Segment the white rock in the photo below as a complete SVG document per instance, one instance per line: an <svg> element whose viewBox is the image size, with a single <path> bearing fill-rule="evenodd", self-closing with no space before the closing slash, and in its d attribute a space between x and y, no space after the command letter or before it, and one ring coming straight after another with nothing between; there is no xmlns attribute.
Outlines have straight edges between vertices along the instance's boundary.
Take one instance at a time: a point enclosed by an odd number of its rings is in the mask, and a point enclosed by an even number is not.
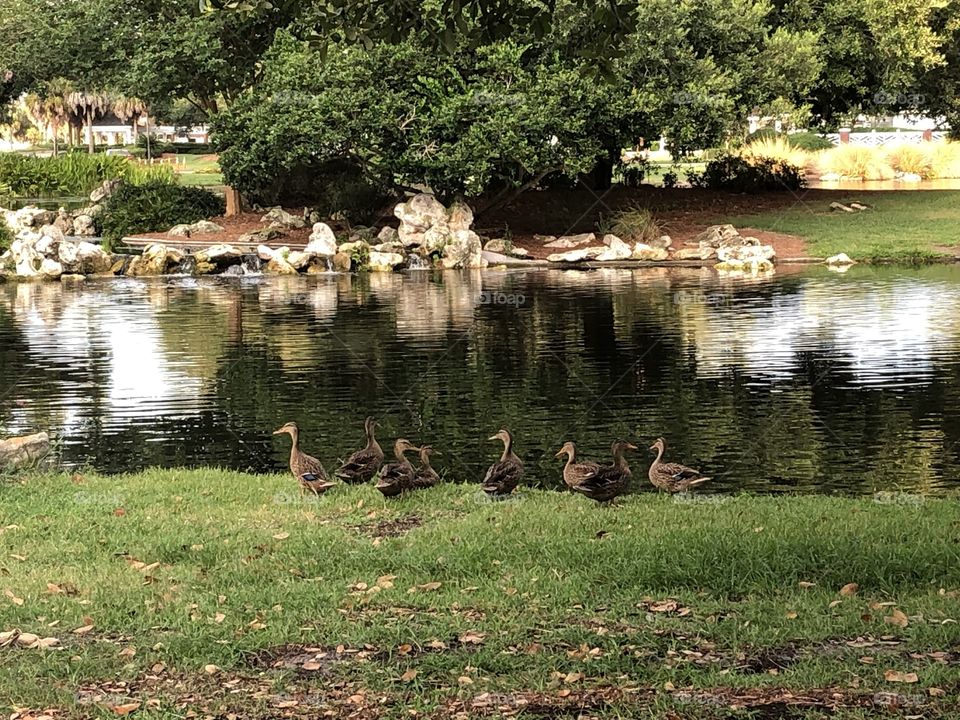
<svg viewBox="0 0 960 720"><path fill-rule="evenodd" d="M283 228L303 228L306 224L302 217L295 216L287 212L280 207L277 206L269 209L267 213L261 217L261 222L268 224L272 227Z"/></svg>
<svg viewBox="0 0 960 720"><path fill-rule="evenodd" d="M76 256L79 262L79 271L83 274L105 274L110 272L113 262L111 255L98 245L83 241L76 246Z"/></svg>
<svg viewBox="0 0 960 720"><path fill-rule="evenodd" d="M387 253L371 251L369 258L369 270L382 272L387 271L392 271L398 266L404 262L404 256L398 253Z"/></svg>
<svg viewBox="0 0 960 720"><path fill-rule="evenodd" d="M259 258L264 261L268 261L273 259L275 253L273 249L265 245L260 244L257 248L257 253Z"/></svg>
<svg viewBox="0 0 960 720"><path fill-rule="evenodd" d="M447 269L460 268L479 268L486 267L486 262L482 256L482 244L478 235L470 230L458 230L453 233L451 240L443 249L442 265Z"/></svg>
<svg viewBox="0 0 960 720"><path fill-rule="evenodd" d="M379 232L376 238L380 244L400 242L399 234L396 228L389 226L383 226Z"/></svg>
<svg viewBox="0 0 960 720"><path fill-rule="evenodd" d="M192 230L191 224L178 224L168 230L166 234L173 237L190 237Z"/></svg>
<svg viewBox="0 0 960 720"><path fill-rule="evenodd" d="M903 173L898 179L903 182L914 183L920 183L923 179L921 175L914 173Z"/></svg>
<svg viewBox="0 0 960 720"><path fill-rule="evenodd" d="M593 247L573 249L563 253L552 254L547 257L548 262L577 262L587 260L596 259L608 249L603 246L595 246Z"/></svg>
<svg viewBox="0 0 960 720"><path fill-rule="evenodd" d="M825 264L833 266L847 266L855 264L855 261L850 258L846 253L840 253L825 259Z"/></svg>
<svg viewBox="0 0 960 720"><path fill-rule="evenodd" d="M338 247L337 252L352 255L353 253L371 249L367 241L359 240L357 241L347 242L342 244Z"/></svg>
<svg viewBox="0 0 960 720"><path fill-rule="evenodd" d="M472 209L462 201L458 200L450 205L448 212L447 224L453 233L470 230L473 224L474 216Z"/></svg>
<svg viewBox="0 0 960 720"><path fill-rule="evenodd" d="M63 266L58 262L50 258L44 258L41 263L38 273L42 278L49 279L58 279L63 273Z"/></svg>
<svg viewBox="0 0 960 720"><path fill-rule="evenodd" d="M74 231L76 236L81 237L91 237L96 235L95 225L93 217L86 215L79 215L74 218Z"/></svg>
<svg viewBox="0 0 960 720"><path fill-rule="evenodd" d="M632 250L631 257L638 260L657 261L666 260L669 256L667 249L663 247L655 247L642 243L636 243Z"/></svg>
<svg viewBox="0 0 960 720"><path fill-rule="evenodd" d="M89 198L92 203L99 203L112 195L117 188L122 184L122 180L118 178L117 179L107 180L103 182L100 186L91 192Z"/></svg>
<svg viewBox="0 0 960 720"><path fill-rule="evenodd" d="M721 263L734 261L735 262L751 263L756 262L769 262L775 258L775 249L769 245L758 245L749 244L738 247L720 247L717 251L717 258Z"/></svg>
<svg viewBox="0 0 960 720"><path fill-rule="evenodd" d="M314 255L323 256L331 256L337 253L337 239L332 229L325 223L319 222L314 224L305 251Z"/></svg>
<svg viewBox="0 0 960 720"><path fill-rule="evenodd" d="M595 258L599 261L613 261L629 259L632 255L633 249L618 237L612 234L604 235L603 243L608 247Z"/></svg>
<svg viewBox="0 0 960 720"><path fill-rule="evenodd" d="M584 233L576 235L568 236L563 236L553 240L544 243L543 247L552 248L574 248L592 243L596 241L596 237L594 233Z"/></svg>
<svg viewBox="0 0 960 720"><path fill-rule="evenodd" d="M190 234L205 234L221 232L225 229L223 227L209 220L201 220L189 225Z"/></svg>

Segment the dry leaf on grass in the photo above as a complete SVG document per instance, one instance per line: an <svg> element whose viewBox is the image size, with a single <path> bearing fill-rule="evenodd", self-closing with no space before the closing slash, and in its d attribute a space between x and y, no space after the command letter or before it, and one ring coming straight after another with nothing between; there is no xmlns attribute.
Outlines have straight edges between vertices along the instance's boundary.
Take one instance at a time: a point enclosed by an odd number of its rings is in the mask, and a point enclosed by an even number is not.
<svg viewBox="0 0 960 720"><path fill-rule="evenodd" d="M850 597L856 595L859 589L859 585L856 583L847 583L840 589L839 593L841 596Z"/></svg>
<svg viewBox="0 0 960 720"><path fill-rule="evenodd" d="M400 679L404 682L411 682L417 677L418 673L417 670L409 669L405 672L404 672Z"/></svg>
<svg viewBox="0 0 960 720"><path fill-rule="evenodd" d="M116 705L107 706L116 714L122 716L132 713L141 707L141 702L133 702L129 703Z"/></svg>
<svg viewBox="0 0 960 720"><path fill-rule="evenodd" d="M815 587L817 583L813 582L803 581L799 581L798 585L802 588L808 588Z"/></svg>
<svg viewBox="0 0 960 720"><path fill-rule="evenodd" d="M94 628L94 624L88 624L77 628L73 630L73 634L82 636L90 633Z"/></svg>
<svg viewBox="0 0 960 720"><path fill-rule="evenodd" d="M208 664L204 666L204 672L209 675L213 675L219 673L220 669L218 665L212 664Z"/></svg>
<svg viewBox="0 0 960 720"><path fill-rule="evenodd" d="M276 540L284 540L290 537L290 533L288 532L282 532L275 534L271 537Z"/></svg>
<svg viewBox="0 0 960 720"><path fill-rule="evenodd" d="M21 606L24 604L24 600L21 598L16 596L13 592L9 590L5 590L4 594L14 605Z"/></svg>
<svg viewBox="0 0 960 720"><path fill-rule="evenodd" d="M474 645L483 643L486 637L485 633L474 631L467 631L459 636L459 641L464 644L474 644Z"/></svg>
<svg viewBox="0 0 960 720"><path fill-rule="evenodd" d="M889 669L884 672L884 678L887 682L896 683L914 683L918 682L918 674L911 672L902 672L890 669Z"/></svg>
<svg viewBox="0 0 960 720"><path fill-rule="evenodd" d="M894 625L901 627L907 627L909 623L908 617L900 609L895 609L891 615L883 618L883 623Z"/></svg>

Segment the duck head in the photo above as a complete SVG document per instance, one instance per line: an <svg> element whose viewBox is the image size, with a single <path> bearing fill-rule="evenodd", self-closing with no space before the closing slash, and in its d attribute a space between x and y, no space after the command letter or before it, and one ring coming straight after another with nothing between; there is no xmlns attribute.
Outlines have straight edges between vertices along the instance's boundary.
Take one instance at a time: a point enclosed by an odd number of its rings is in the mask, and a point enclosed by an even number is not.
<svg viewBox="0 0 960 720"><path fill-rule="evenodd" d="M650 447L649 450L654 450L660 453L663 453L665 449L665 440L661 437L656 440Z"/></svg>
<svg viewBox="0 0 960 720"><path fill-rule="evenodd" d="M505 428L501 428L494 436L492 436L487 440L499 440L506 444L511 444L513 439L512 435L509 430Z"/></svg>
<svg viewBox="0 0 960 720"><path fill-rule="evenodd" d="M560 449L554 456L558 458L566 454L569 457L574 457L575 453L575 444L570 441L566 441Z"/></svg>
<svg viewBox="0 0 960 720"><path fill-rule="evenodd" d="M273 435L288 434L292 436L296 436L299 432L299 428L296 422L288 422L273 432Z"/></svg>

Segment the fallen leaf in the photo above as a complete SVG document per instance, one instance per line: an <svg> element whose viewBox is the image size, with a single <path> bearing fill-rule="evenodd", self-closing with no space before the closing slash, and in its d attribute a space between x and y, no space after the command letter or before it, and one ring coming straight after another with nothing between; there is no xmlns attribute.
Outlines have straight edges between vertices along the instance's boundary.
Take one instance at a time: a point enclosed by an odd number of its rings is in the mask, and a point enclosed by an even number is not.
<svg viewBox="0 0 960 720"><path fill-rule="evenodd" d="M557 696L561 698L565 698L571 695L572 691L568 688L565 688L558 691Z"/></svg>
<svg viewBox="0 0 960 720"><path fill-rule="evenodd" d="M225 619L225 614L221 612L217 612L214 617L214 622L218 624L222 623Z"/></svg>
<svg viewBox="0 0 960 720"><path fill-rule="evenodd" d="M798 617L798 613L794 611L789 611L785 614L786 619L791 619L789 620L795 619Z"/></svg>
<svg viewBox="0 0 960 720"><path fill-rule="evenodd" d="M889 669L884 672L884 679L889 682L896 683L914 683L918 682L918 674L911 672L906 673L890 669Z"/></svg>
<svg viewBox="0 0 960 720"><path fill-rule="evenodd" d="M667 601L654 602L649 605L647 609L651 612L657 613L672 612L676 611L678 607L678 603L673 600L665 600Z"/></svg>
<svg viewBox="0 0 960 720"><path fill-rule="evenodd" d="M321 664L317 662L312 661L308 661L302 665L302 669L308 671L316 671L321 669Z"/></svg>
<svg viewBox="0 0 960 720"><path fill-rule="evenodd" d="M841 604L843 600L832 600L828 605L829 608L833 608Z"/></svg>
<svg viewBox="0 0 960 720"><path fill-rule="evenodd" d="M584 679L584 674L579 672L569 672L563 679L564 683L569 684L573 684L578 682Z"/></svg>
<svg viewBox="0 0 960 720"><path fill-rule="evenodd" d="M16 596L13 592L9 590L5 590L4 594L14 605L21 606L24 604L24 600L21 598Z"/></svg>
<svg viewBox="0 0 960 720"><path fill-rule="evenodd" d="M842 596L848 597L856 595L859 589L859 585L856 583L849 583L840 588L839 594Z"/></svg>
<svg viewBox="0 0 960 720"><path fill-rule="evenodd" d="M474 631L467 631L459 636L459 641L464 644L480 644L484 642L486 635L485 633Z"/></svg>
<svg viewBox="0 0 960 720"><path fill-rule="evenodd" d="M220 670L219 666L212 664L208 664L204 666L204 672L209 675L217 674Z"/></svg>
<svg viewBox="0 0 960 720"><path fill-rule="evenodd" d="M473 680L467 676L460 676L458 679L458 684L462 686L471 685L473 684Z"/></svg>
<svg viewBox="0 0 960 720"><path fill-rule="evenodd" d="M816 582L801 581L797 584L802 588L807 588L816 587Z"/></svg>
<svg viewBox="0 0 960 720"><path fill-rule="evenodd" d="M942 697L946 695L946 691L938 687L931 687L927 689L928 694L932 697Z"/></svg>
<svg viewBox="0 0 960 720"><path fill-rule="evenodd" d="M77 628L73 630L73 634L82 636L90 633L94 628L94 624L89 624Z"/></svg>
<svg viewBox="0 0 960 720"><path fill-rule="evenodd" d="M404 682L411 682L417 677L418 673L417 670L409 669L405 672L404 672L400 679Z"/></svg>
<svg viewBox="0 0 960 720"><path fill-rule="evenodd" d="M128 647L120 651L119 656L126 658L133 658L136 654L136 649L132 647Z"/></svg>
<svg viewBox="0 0 960 720"><path fill-rule="evenodd" d="M901 627L907 627L909 623L908 617L900 609L895 609L891 615L883 618L883 623L894 625Z"/></svg>
<svg viewBox="0 0 960 720"><path fill-rule="evenodd" d="M284 540L290 537L290 533L288 532L282 532L272 535L273 539L278 540Z"/></svg>
<svg viewBox="0 0 960 720"><path fill-rule="evenodd" d="M438 589L442 586L442 582L431 582L416 586L421 590L428 591L434 591Z"/></svg>
<svg viewBox="0 0 960 720"><path fill-rule="evenodd" d="M114 713L121 716L127 715L135 711L141 707L141 703L137 702L132 702L124 704L109 706Z"/></svg>
<svg viewBox="0 0 960 720"><path fill-rule="evenodd" d="M113 514L114 516L121 517L126 515L126 512L124 508L121 507L119 508L114 509Z"/></svg>

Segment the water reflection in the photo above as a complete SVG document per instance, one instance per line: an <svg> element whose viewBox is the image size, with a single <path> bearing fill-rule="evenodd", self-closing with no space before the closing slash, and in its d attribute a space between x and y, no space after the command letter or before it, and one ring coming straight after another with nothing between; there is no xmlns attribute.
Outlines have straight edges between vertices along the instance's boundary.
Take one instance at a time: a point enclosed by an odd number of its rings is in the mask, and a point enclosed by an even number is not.
<svg viewBox="0 0 960 720"><path fill-rule="evenodd" d="M720 278L710 270L686 269L381 274L295 278L191 279L90 281L80 288L38 283L0 285L0 435L46 428L61 434L66 462L119 471L151 465L219 465L257 470L282 468L284 453L267 431L288 419L299 421L310 448L331 464L359 443L361 419L370 412L381 416L387 438L401 434L442 447L448 475L472 480L497 449L483 440L501 423L514 427L534 479L548 485L560 477L553 454L564 439L577 438L585 455L604 456L611 437L668 438L671 454L716 476L711 490L872 492L881 488L943 493L958 482L960 327L953 311L960 300L960 268L878 269L857 267L841 277L818 268L757 278ZM649 458L637 460L639 477Z"/></svg>

